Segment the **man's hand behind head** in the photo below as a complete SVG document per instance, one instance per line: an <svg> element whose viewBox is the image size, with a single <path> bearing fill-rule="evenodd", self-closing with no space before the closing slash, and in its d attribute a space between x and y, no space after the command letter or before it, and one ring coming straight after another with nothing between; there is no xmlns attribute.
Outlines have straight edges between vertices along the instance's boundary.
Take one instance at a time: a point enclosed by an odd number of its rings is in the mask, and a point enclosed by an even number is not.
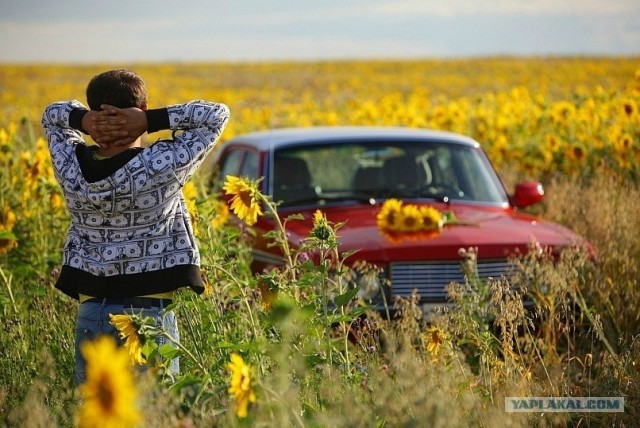
<svg viewBox="0 0 640 428"><path fill-rule="evenodd" d="M119 108L108 105L101 105L102 111L89 111L83 118L82 125L92 138L102 149L119 148L130 145L146 132L147 128L147 120L145 112L141 109L133 107L129 108Z"/></svg>

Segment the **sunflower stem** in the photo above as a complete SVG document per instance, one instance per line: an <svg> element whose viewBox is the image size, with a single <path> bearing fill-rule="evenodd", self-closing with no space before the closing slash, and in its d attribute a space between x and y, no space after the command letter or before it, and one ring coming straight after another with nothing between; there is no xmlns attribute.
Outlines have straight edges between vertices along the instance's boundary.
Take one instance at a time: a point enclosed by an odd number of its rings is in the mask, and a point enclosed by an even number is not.
<svg viewBox="0 0 640 428"><path fill-rule="evenodd" d="M217 269L221 270L226 276L232 279L240 291L242 295L245 306L246 305L249 315L251 324L253 331L254 337L257 338L258 336L258 329L256 321L253 315L253 312L249 304L248 300L241 283L228 271L223 267L217 265ZM260 367L261 371L261 374L264 374L264 370L261 363Z"/></svg>
<svg viewBox="0 0 640 428"><path fill-rule="evenodd" d="M265 204L267 208L272 214L273 218L277 225L278 233L280 234L280 238L278 240L281 248L283 252L287 263L288 269L291 273L291 277L292 281L295 281L295 271L292 266L294 266L290 247L286 235L286 230L284 225L277 213L277 209L274 203L267 197L261 193L258 193L259 197Z"/></svg>
<svg viewBox="0 0 640 428"><path fill-rule="evenodd" d="M195 356L191 351L177 340L173 336L166 332L167 331L162 330L161 335L167 339L181 351L194 361L200 370L209 377L207 368L204 365L200 359Z"/></svg>
<svg viewBox="0 0 640 428"><path fill-rule="evenodd" d="M328 292L327 287L326 268L321 275L322 308L324 324L325 328L325 337L329 345L329 360L332 365L332 350L333 348L330 343L330 331L331 327L329 323L328 314ZM326 254L322 244L320 254L320 265L324 265L326 258Z"/></svg>
<svg viewBox="0 0 640 428"><path fill-rule="evenodd" d="M10 299L12 306L13 309L15 313L18 313L18 309L15 300L12 290L11 285L12 280L12 276L10 274L7 278L4 271L1 266L0 268L0 275L7 288Z"/></svg>
<svg viewBox="0 0 640 428"><path fill-rule="evenodd" d="M340 305L340 312L342 316L341 326L344 334L343 340L344 346L345 359L347 366L347 372L351 374L350 360L348 344L350 323L347 323L344 319L346 314L345 309L345 305ZM336 268L338 272L342 272L342 261L339 256L338 247L333 248L335 259L337 264ZM338 281L339 295L345 294L344 286L343 277L341 273L338 277Z"/></svg>

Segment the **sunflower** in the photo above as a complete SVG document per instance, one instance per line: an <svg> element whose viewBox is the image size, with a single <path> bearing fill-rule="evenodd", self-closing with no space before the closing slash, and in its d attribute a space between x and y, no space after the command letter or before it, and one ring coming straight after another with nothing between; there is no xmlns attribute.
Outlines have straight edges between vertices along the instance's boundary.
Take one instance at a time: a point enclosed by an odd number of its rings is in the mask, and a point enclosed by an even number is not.
<svg viewBox="0 0 640 428"><path fill-rule="evenodd" d="M422 221L422 225L423 229L428 231L442 228L443 223L443 219L441 213L436 209L432 207L428 206L420 206L420 212Z"/></svg>
<svg viewBox="0 0 640 428"><path fill-rule="evenodd" d="M616 162L619 167L623 169L631 169L633 165L629 157L629 156L628 152L618 152L615 157Z"/></svg>
<svg viewBox="0 0 640 428"><path fill-rule="evenodd" d="M445 338L444 332L438 327L432 325L427 331L424 336L425 346L428 352L435 356L438 354L441 344L444 342Z"/></svg>
<svg viewBox="0 0 640 428"><path fill-rule="evenodd" d="M5 205L0 213L0 231L11 231L17 223L17 217L15 213L11 209L8 205Z"/></svg>
<svg viewBox="0 0 640 428"><path fill-rule="evenodd" d="M226 365L231 374L231 378L229 392L235 400L236 404L236 413L238 417L243 418L247 417L249 404L256 402L256 396L253 387L253 377L252 368L246 364L240 355L233 353L230 358L231 362Z"/></svg>
<svg viewBox="0 0 640 428"><path fill-rule="evenodd" d="M86 342L81 346L81 351L87 363L87 378L85 383L80 386L80 391L83 400L79 413L79 427L126 427L135 426L140 420L140 414L135 404L137 393L134 382L134 377L131 371L127 354L122 348L118 348L113 338L109 336L103 336L94 341Z"/></svg>
<svg viewBox="0 0 640 428"><path fill-rule="evenodd" d="M231 208L238 217L249 225L255 224L259 215L262 215L262 210L260 204L259 191L256 183L250 180L235 176L228 175L225 183L223 187L226 193L233 196L231 200Z"/></svg>
<svg viewBox="0 0 640 428"><path fill-rule="evenodd" d="M189 181L184 185L183 190L183 194L186 201L188 210L192 215L196 212L197 190L193 182Z"/></svg>
<svg viewBox="0 0 640 428"><path fill-rule="evenodd" d="M13 229L17 221L15 213L6 205L5 205L0 213L0 254L5 254L7 253L17 246L17 239L13 232Z"/></svg>
<svg viewBox="0 0 640 428"><path fill-rule="evenodd" d="M50 195L49 199L51 207L55 210L61 210L64 206L65 203L63 198L60 194L56 192L52 192Z"/></svg>
<svg viewBox="0 0 640 428"><path fill-rule="evenodd" d="M420 209L418 206L411 204L407 205L403 205L401 211L400 222L399 226L401 231L408 232L416 232L422 228L422 218Z"/></svg>
<svg viewBox="0 0 640 428"><path fill-rule="evenodd" d="M623 110L626 116L629 118L633 117L636 113L638 109L636 104L633 100L629 99L627 99L622 103L623 105Z"/></svg>
<svg viewBox="0 0 640 428"><path fill-rule="evenodd" d="M18 246L17 240L13 232L0 231L0 255L6 254Z"/></svg>
<svg viewBox="0 0 640 428"><path fill-rule="evenodd" d="M146 363L146 361L142 354L143 337L139 335L138 331L140 326L136 325L136 324L130 315L124 314L116 315L110 314L110 321L112 325L114 325L119 332L122 339L125 339L125 347L128 351L130 356L131 362L134 365L138 364L142 365Z"/></svg>
<svg viewBox="0 0 640 428"><path fill-rule="evenodd" d="M320 210L316 210L314 214L313 227L311 234L316 238L320 240L325 241L329 239L332 235L332 231L324 214Z"/></svg>
<svg viewBox="0 0 640 428"><path fill-rule="evenodd" d="M633 138L630 133L625 132L614 142L614 146L617 151L622 152L627 152L632 149L634 141L633 142Z"/></svg>
<svg viewBox="0 0 640 428"><path fill-rule="evenodd" d="M552 123L566 126L574 117L576 112L576 105L568 101L561 101L552 105L550 109L551 111L551 119Z"/></svg>
<svg viewBox="0 0 640 428"><path fill-rule="evenodd" d="M377 221L378 227L382 230L394 231L399 229L399 222L401 215L402 202L396 199L391 198L385 201L382 206L377 216Z"/></svg>
<svg viewBox="0 0 640 428"><path fill-rule="evenodd" d="M208 297L212 297L214 294L214 289L210 282L205 279L207 278L203 278L204 280L204 295Z"/></svg>
<svg viewBox="0 0 640 428"><path fill-rule="evenodd" d="M560 149L564 143L560 137L553 133L547 133L544 138L544 143L543 145L545 150L552 153L556 153Z"/></svg>
<svg viewBox="0 0 640 428"><path fill-rule="evenodd" d="M214 210L213 215L210 221L210 224L213 229L218 229L224 225L227 221L229 216L229 209L226 203L217 199L214 204Z"/></svg>
<svg viewBox="0 0 640 428"><path fill-rule="evenodd" d="M586 160L587 154L585 147L578 143L573 145L569 146L565 149L565 153L569 159L578 163Z"/></svg>
<svg viewBox="0 0 640 428"><path fill-rule="evenodd" d="M314 228L317 227L323 223L326 223L326 217L322 212L321 210L317 209L314 213L313 220Z"/></svg>

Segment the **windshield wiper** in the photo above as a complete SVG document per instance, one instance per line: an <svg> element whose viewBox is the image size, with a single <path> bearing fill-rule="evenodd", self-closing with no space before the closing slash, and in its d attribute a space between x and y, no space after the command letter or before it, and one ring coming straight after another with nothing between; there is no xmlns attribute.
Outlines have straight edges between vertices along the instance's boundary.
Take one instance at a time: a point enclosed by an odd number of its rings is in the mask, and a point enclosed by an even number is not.
<svg viewBox="0 0 640 428"><path fill-rule="evenodd" d="M287 200L283 202L282 206L288 207L314 203L322 204L327 202L356 201L363 204L376 205L376 198L370 195L360 194L350 194L348 195L340 195L332 196L326 195Z"/></svg>
<svg viewBox="0 0 640 428"><path fill-rule="evenodd" d="M413 197L427 198L442 202L449 204L454 200L464 199L464 192L445 186L437 186L440 188L423 187L416 189L413 193Z"/></svg>
<svg viewBox="0 0 640 428"><path fill-rule="evenodd" d="M410 190L406 189L385 189L385 190L377 192L380 197L389 198L413 199L418 198L432 199L436 201L445 203L450 204L452 200L451 196L449 194L442 192L432 192L425 189Z"/></svg>
<svg viewBox="0 0 640 428"><path fill-rule="evenodd" d="M353 200L365 204L375 205L377 197L369 193L359 192L360 193L355 193L347 195L333 196L329 196L321 199L329 201L349 201Z"/></svg>
<svg viewBox="0 0 640 428"><path fill-rule="evenodd" d="M448 195L443 193L429 194L424 194L424 192L420 192L415 196L425 197L423 198L433 199L439 202L441 202L449 204L451 203L451 199Z"/></svg>
<svg viewBox="0 0 640 428"><path fill-rule="evenodd" d="M352 193L354 194L340 195L329 196L331 195L324 196L319 196L317 200L328 202L357 201L357 202L365 204L375 205L376 201L375 197L366 193Z"/></svg>
<svg viewBox="0 0 640 428"><path fill-rule="evenodd" d="M282 200L282 202L280 206L285 207L302 205L309 204L315 202L317 202L322 199L321 197L317 196L311 196L309 197L293 199L288 199Z"/></svg>

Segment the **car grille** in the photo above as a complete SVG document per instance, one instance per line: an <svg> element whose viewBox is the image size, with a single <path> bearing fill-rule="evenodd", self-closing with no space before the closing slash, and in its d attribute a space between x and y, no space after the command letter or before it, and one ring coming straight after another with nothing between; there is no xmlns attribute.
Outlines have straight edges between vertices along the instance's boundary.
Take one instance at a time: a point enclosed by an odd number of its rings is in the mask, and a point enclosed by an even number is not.
<svg viewBox="0 0 640 428"><path fill-rule="evenodd" d="M442 302L447 300L445 288L450 282L464 283L464 278L459 261L437 263L429 262L398 262L390 264L389 275L391 282L392 296L409 297L415 288L423 301ZM491 277L496 278L506 275L509 267L509 262L505 260L495 261L478 261L477 266L478 273L481 278Z"/></svg>

